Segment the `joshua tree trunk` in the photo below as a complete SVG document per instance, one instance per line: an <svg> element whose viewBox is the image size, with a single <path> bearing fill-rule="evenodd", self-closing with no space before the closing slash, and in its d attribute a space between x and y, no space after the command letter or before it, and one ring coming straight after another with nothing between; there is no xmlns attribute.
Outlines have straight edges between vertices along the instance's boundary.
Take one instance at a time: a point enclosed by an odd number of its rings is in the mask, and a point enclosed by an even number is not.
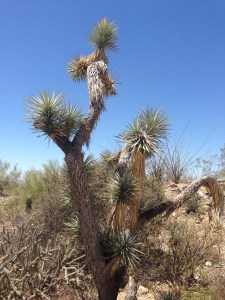
<svg viewBox="0 0 225 300"><path fill-rule="evenodd" d="M65 158L71 183L72 191L72 195L76 204L82 234L82 238L83 244L85 248L85 252L87 257L87 262L91 271L98 292L99 300L116 300L120 286L125 270L121 270L112 278L105 272L106 262L102 253L100 246L96 225L90 200L87 185L87 180L83 162L83 154L81 153L79 157L75 155L75 157L70 154Z"/></svg>
<svg viewBox="0 0 225 300"><path fill-rule="evenodd" d="M99 240L96 223L94 218L88 190L86 173L84 166L84 156L82 150L84 144L89 145L90 135L98 120L101 113L104 108L104 87L102 78L107 75L107 66L102 60L91 64L87 70L88 85L90 101L90 110L84 122L76 134L72 143L66 148L64 148L66 156L65 158L71 183L72 193L73 199L78 211L78 216L81 229L82 237L88 264L98 292L99 300L116 300L124 272L119 272L112 278L105 273L106 262L102 253ZM60 141L59 139L58 144L59 146Z"/></svg>

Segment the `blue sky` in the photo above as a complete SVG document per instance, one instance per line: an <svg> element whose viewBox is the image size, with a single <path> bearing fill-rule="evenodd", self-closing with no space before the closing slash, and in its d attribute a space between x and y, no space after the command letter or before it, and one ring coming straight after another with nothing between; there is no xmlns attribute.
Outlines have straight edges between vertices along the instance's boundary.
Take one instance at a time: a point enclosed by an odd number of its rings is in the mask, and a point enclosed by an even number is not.
<svg viewBox="0 0 225 300"><path fill-rule="evenodd" d="M172 124L171 137L179 137L187 125L182 142L194 152L200 148L199 155L218 152L225 142L224 136L225 122L225 91L224 87L225 71L225 0L122 0L109 1L93 0L80 1L70 0L0 0L0 134L1 138L0 149L0 159L16 164L23 170L33 167L37 168L50 159L63 160L63 153L53 144L31 132L30 125L25 120L25 97L43 90L62 92L68 101L75 102L87 112L88 105L87 85L72 82L67 73L67 62L76 55L88 54L92 51L87 38L94 24L105 17L117 24L119 29L119 51L110 54L110 69L115 77L119 77L118 95L107 100L107 110L103 115L93 135L90 150L96 155L106 148L116 148L115 138L136 115L141 109L150 106L166 111Z"/></svg>

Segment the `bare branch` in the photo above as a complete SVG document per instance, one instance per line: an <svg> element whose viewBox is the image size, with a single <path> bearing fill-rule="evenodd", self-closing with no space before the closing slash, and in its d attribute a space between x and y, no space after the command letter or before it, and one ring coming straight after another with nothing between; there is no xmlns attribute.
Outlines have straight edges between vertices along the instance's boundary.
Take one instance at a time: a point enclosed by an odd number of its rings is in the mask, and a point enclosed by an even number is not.
<svg viewBox="0 0 225 300"><path fill-rule="evenodd" d="M219 214L220 218L223 218L224 214L224 195L222 190L219 184L215 178L210 176L205 176L193 182L180 194L175 198L174 202L170 201L165 202L154 208L139 215L139 220L141 225L142 224L154 218L159 215L162 215L167 218L176 210L185 204L196 192L203 186L207 187L212 195L214 201L214 205L216 210Z"/></svg>

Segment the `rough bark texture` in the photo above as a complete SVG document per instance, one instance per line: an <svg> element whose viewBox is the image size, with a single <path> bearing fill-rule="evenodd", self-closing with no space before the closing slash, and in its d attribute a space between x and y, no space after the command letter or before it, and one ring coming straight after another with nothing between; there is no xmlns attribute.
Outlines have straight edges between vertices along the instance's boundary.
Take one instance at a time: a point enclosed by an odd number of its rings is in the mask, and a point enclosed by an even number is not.
<svg viewBox="0 0 225 300"><path fill-rule="evenodd" d="M90 108L87 116L74 137L73 141L55 141L59 147L63 150L66 155L65 158L71 183L72 193L73 199L77 209L83 243L87 259L88 264L98 292L99 300L116 300L120 286L124 273L119 271L113 278L109 278L105 272L106 262L102 253L98 236L97 228L89 196L86 173L84 166L84 156L82 150L84 144L89 145L90 136L104 108L104 99L105 87L102 78L107 75L107 65L102 61L97 62L94 62L88 67L87 72L88 85L90 101Z"/></svg>
<svg viewBox="0 0 225 300"><path fill-rule="evenodd" d="M82 235L83 244L84 246L88 264L90 269L98 291L99 300L116 300L120 286L125 270L118 272L114 278L109 278L105 271L106 263L100 247L99 239L98 238L96 224L94 219L93 212L90 201L88 192L86 175L84 169L82 157L73 157L70 153L65 159L67 164L69 175L71 181L72 193L78 212L79 221L81 229Z"/></svg>

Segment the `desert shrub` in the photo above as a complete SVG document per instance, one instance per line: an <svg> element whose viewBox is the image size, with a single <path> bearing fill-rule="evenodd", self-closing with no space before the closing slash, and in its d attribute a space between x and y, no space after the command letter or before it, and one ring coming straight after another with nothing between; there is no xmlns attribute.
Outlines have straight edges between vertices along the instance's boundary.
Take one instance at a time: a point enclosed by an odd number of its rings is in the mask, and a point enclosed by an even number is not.
<svg viewBox="0 0 225 300"><path fill-rule="evenodd" d="M166 200L163 187L156 179L150 176L148 177L147 177L145 185L144 190L141 208L142 211L145 211L155 207L162 203Z"/></svg>
<svg viewBox="0 0 225 300"><path fill-rule="evenodd" d="M193 213L197 212L201 205L202 199L202 197L197 193L189 199L186 204L187 213Z"/></svg>
<svg viewBox="0 0 225 300"><path fill-rule="evenodd" d="M38 212L43 223L44 229L43 229L47 236L50 235L55 235L64 230L64 223L71 217L74 212L72 208L73 205L71 199L70 191L70 187L65 169L63 167L58 169L58 168L45 171L48 166L49 169L49 165L45 167L44 172L42 176L44 185L41 193L37 199L35 205L34 210Z"/></svg>
<svg viewBox="0 0 225 300"><path fill-rule="evenodd" d="M4 219L4 216L8 217L12 216L11 217L19 213L20 209L20 202L18 197L13 197L9 199L4 204L1 209L1 212Z"/></svg>
<svg viewBox="0 0 225 300"><path fill-rule="evenodd" d="M163 291L159 291L157 297L156 295L156 300L182 300L181 295L181 294L170 290L166 291L162 290Z"/></svg>
<svg viewBox="0 0 225 300"><path fill-rule="evenodd" d="M35 209L38 213L43 223L44 229L46 235L55 235L59 232L62 232L64 229L64 222L68 220L71 216L72 212L72 206L71 202L67 202L64 198L62 192L60 188L56 188L56 184L52 183L53 189L52 187L51 191L45 190L43 192L39 198ZM52 185L48 184L48 188Z"/></svg>
<svg viewBox="0 0 225 300"><path fill-rule="evenodd" d="M54 181L57 181L60 176L61 178L62 168L58 162L53 160L49 160L47 163L42 166L42 170L31 169L26 171L24 175L23 181L21 185L20 196L21 197L25 199L29 196L35 201L39 197L46 187L50 183Z"/></svg>
<svg viewBox="0 0 225 300"><path fill-rule="evenodd" d="M212 291L214 295L214 296L213 300L224 300L225 298L225 277L224 273L220 272L218 272L214 278L212 283L211 286Z"/></svg>
<svg viewBox="0 0 225 300"><path fill-rule="evenodd" d="M216 154L212 154L214 155L209 155L205 157L201 157L196 159L195 168L197 177L200 177L209 175L214 176L218 178L219 176L220 171L219 160L220 160L218 155Z"/></svg>
<svg viewBox="0 0 225 300"><path fill-rule="evenodd" d="M20 180L21 175L21 171L18 169L17 165L15 165L12 167L10 163L1 161L0 159L0 196L3 196L9 193L12 193L18 187Z"/></svg>
<svg viewBox="0 0 225 300"><path fill-rule="evenodd" d="M147 173L157 181L160 183L162 183L166 178L166 168L164 154L162 151L154 155L147 159Z"/></svg>
<svg viewBox="0 0 225 300"><path fill-rule="evenodd" d="M208 288L204 288L198 287L199 288L195 290L183 291L182 294L182 299L187 300L216 300L216 299L213 292Z"/></svg>
<svg viewBox="0 0 225 300"><path fill-rule="evenodd" d="M1 245L0 252L0 269L1 279L0 299L4 300L17 299L57 299L56 292L58 293L63 286L71 286L71 296L75 299L95 299L92 290L92 283L85 262L83 253L76 246L71 240L66 238L61 235L57 235L54 239L49 239L46 241L43 235L43 227L39 220L32 215L28 220L21 222L15 223L14 226L7 227L3 225L0 232L0 241Z"/></svg>
<svg viewBox="0 0 225 300"><path fill-rule="evenodd" d="M31 170L27 170L24 175L23 181L20 190L19 195L25 202L25 199L29 196L35 201L40 195L43 191L44 187L44 183L42 175L42 173L40 170L32 169Z"/></svg>
<svg viewBox="0 0 225 300"><path fill-rule="evenodd" d="M195 161L194 155L186 148L180 143L180 138L178 141L173 144L169 145L168 143L165 143L164 150L164 158L163 160L165 164L166 168L166 177L168 181L171 181L177 184L187 176L189 172L191 167L194 165Z"/></svg>
<svg viewBox="0 0 225 300"><path fill-rule="evenodd" d="M158 238L149 236L146 240L143 252L146 252L146 265L143 269L148 275L148 280L157 280L165 283L170 287L173 292L178 293L183 290L188 288L197 282L195 277L197 270L199 271L204 265L210 254L211 250L217 241L213 236L213 234L209 228L203 228L200 230L194 226L188 226L186 222L173 221L165 226Z"/></svg>

